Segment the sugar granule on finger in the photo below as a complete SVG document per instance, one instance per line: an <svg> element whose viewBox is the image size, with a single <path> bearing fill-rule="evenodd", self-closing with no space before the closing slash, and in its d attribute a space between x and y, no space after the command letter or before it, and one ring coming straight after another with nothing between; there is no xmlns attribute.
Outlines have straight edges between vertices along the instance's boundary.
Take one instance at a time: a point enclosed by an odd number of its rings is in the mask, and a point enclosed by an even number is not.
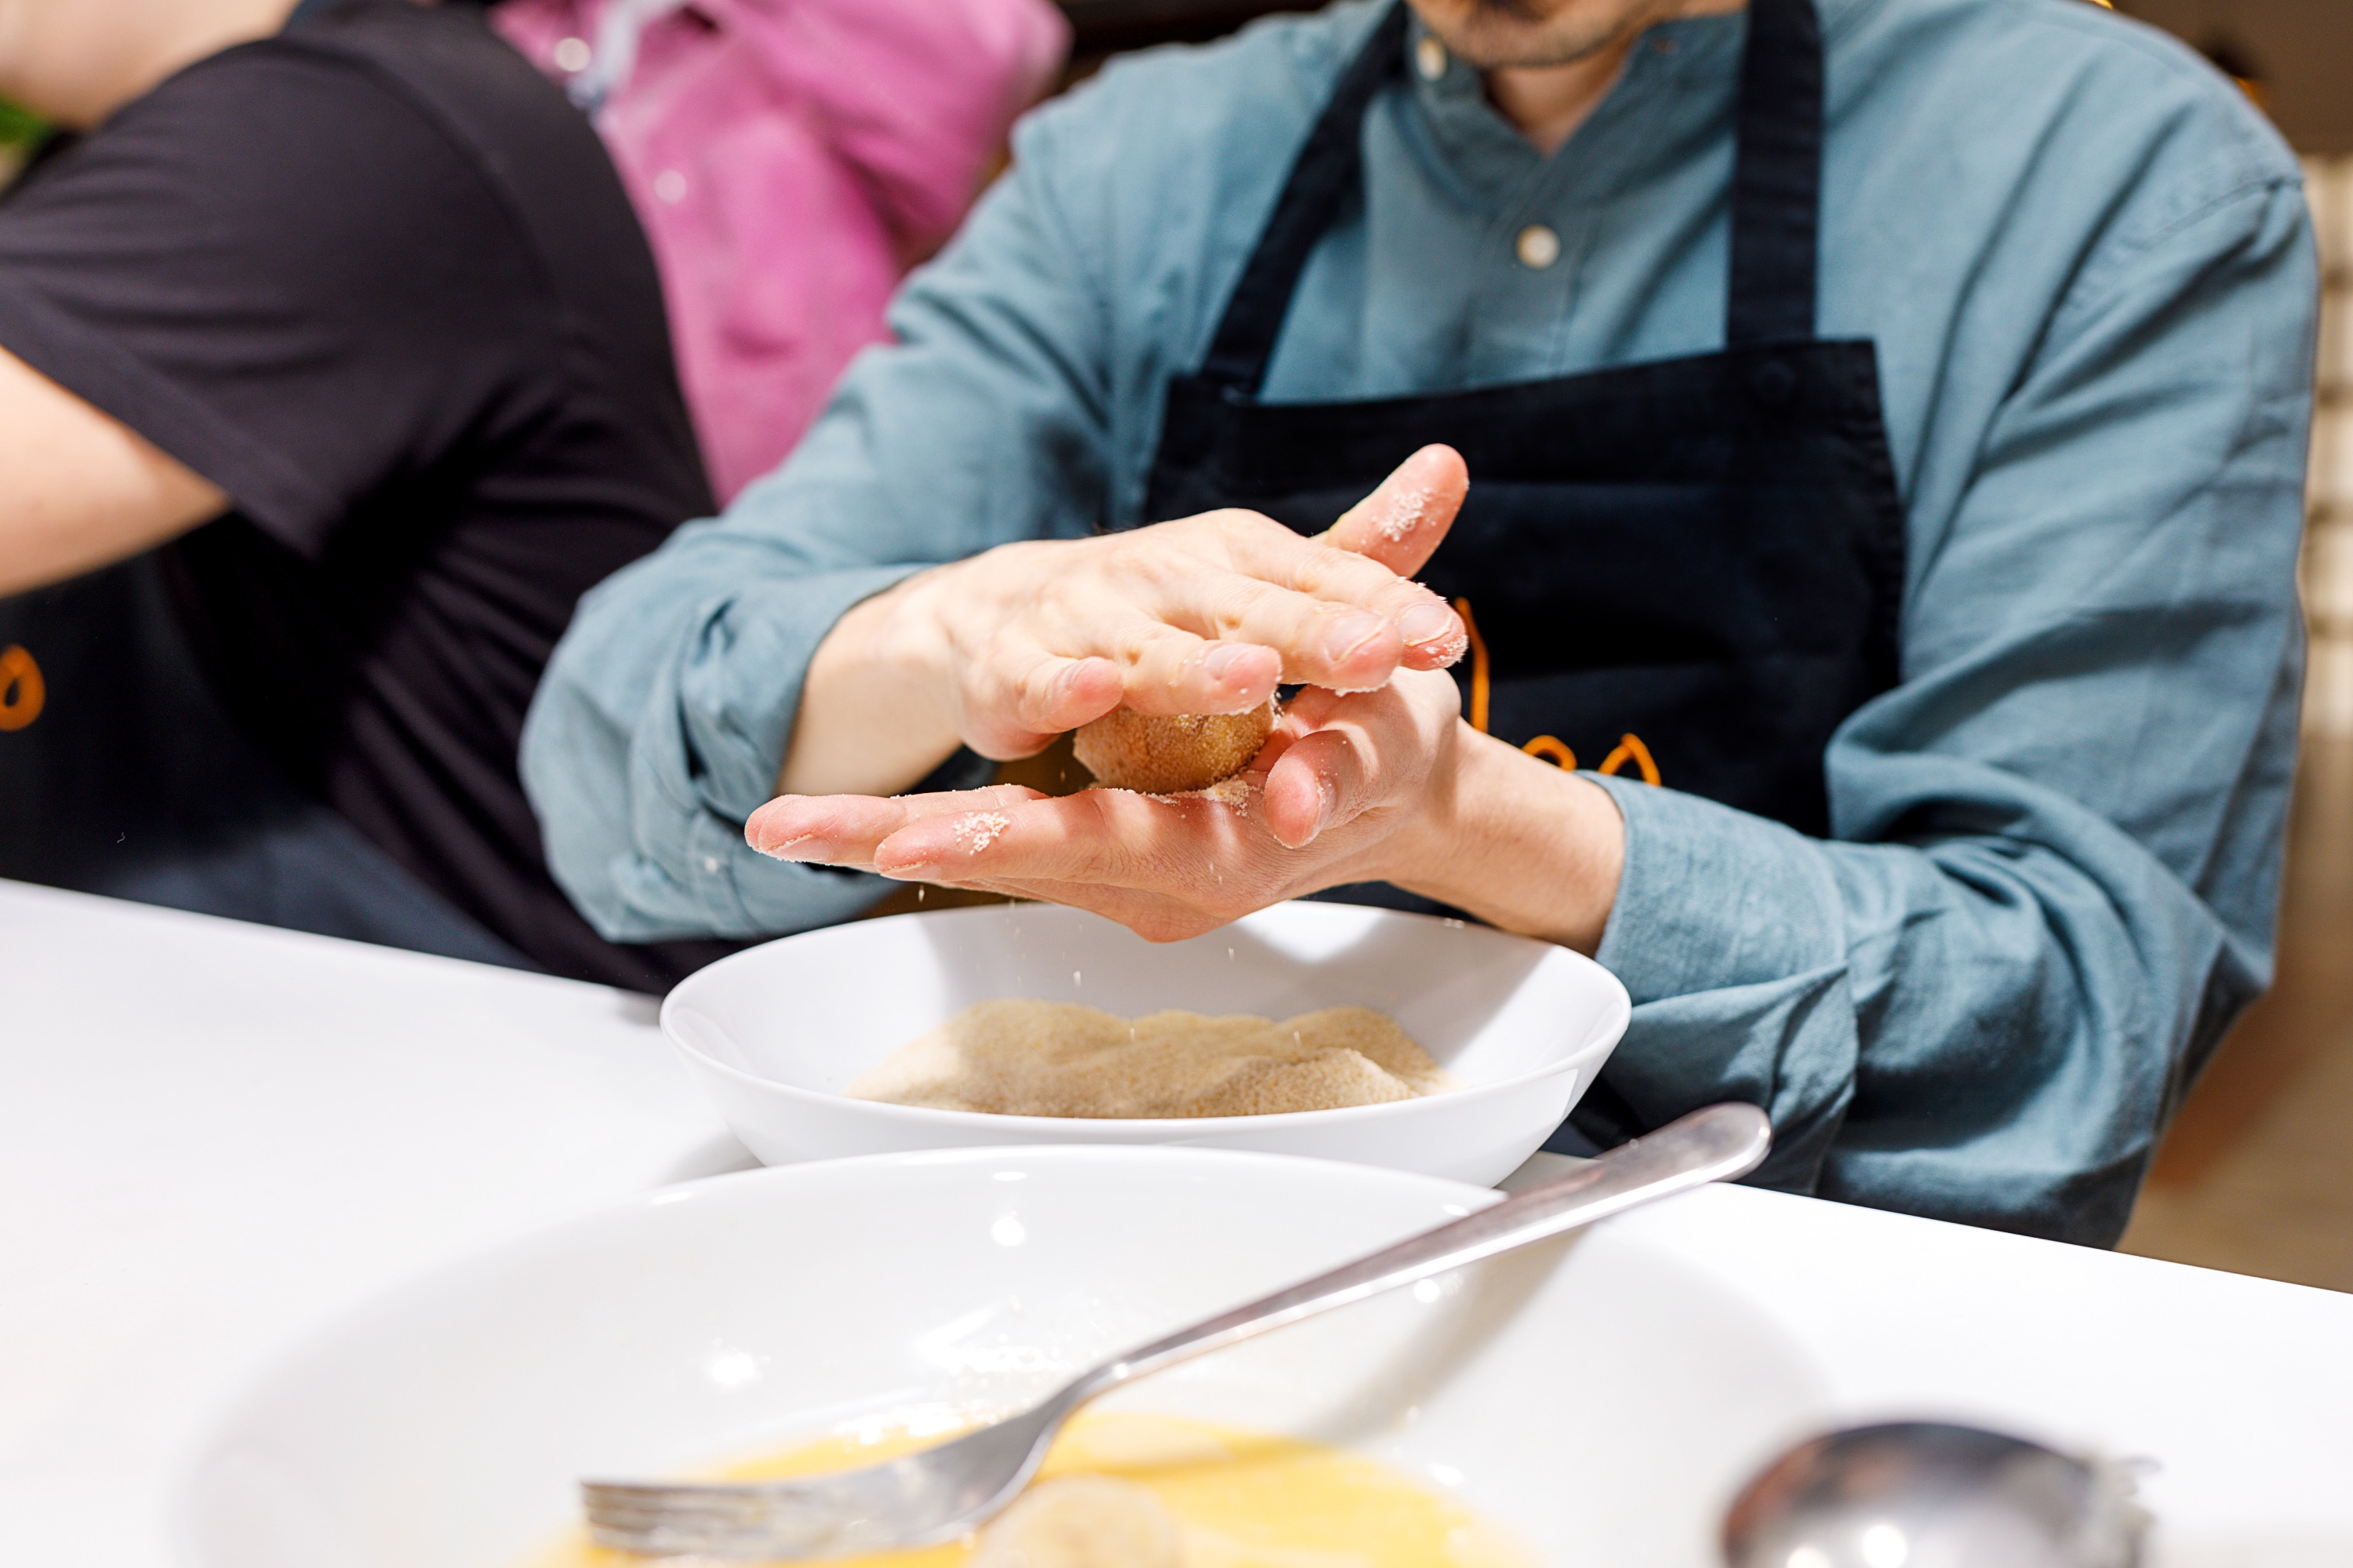
<svg viewBox="0 0 2353 1568"><path fill-rule="evenodd" d="M1401 542L1425 519L1433 497L1428 488L1399 490L1390 497L1375 528L1384 539L1392 544Z"/></svg>
<svg viewBox="0 0 2353 1568"><path fill-rule="evenodd" d="M1237 775L1191 793L1191 798L1200 798L1235 811L1246 810L1259 787L1244 777Z"/></svg>
<svg viewBox="0 0 2353 1568"><path fill-rule="evenodd" d="M1001 812L977 812L962 817L955 823L954 831L960 845L969 854L976 854L988 849L1010 826L1009 818Z"/></svg>
<svg viewBox="0 0 2353 1568"><path fill-rule="evenodd" d="M1419 646L1420 650L1440 658L1444 663L1450 665L1459 661L1469 649L1469 639L1467 633L1456 630Z"/></svg>

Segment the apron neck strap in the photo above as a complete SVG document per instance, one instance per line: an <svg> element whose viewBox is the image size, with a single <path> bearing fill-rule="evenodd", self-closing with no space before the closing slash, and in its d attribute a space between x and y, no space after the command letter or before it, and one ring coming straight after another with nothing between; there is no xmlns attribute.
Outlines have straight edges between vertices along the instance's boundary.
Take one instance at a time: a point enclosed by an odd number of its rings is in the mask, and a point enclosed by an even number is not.
<svg viewBox="0 0 2353 1568"><path fill-rule="evenodd" d="M1391 75L1401 70L1410 13L1404 0L1397 0L1348 68L1297 157L1275 209L1229 300L1202 370L1204 376L1254 395L1260 387L1300 272L1348 194L1360 186L1361 128L1365 109Z"/></svg>
<svg viewBox="0 0 2353 1568"><path fill-rule="evenodd" d="M1820 25L1813 0L1751 0L1740 85L1733 191L1726 340L1731 346L1810 339L1815 335L1820 175L1823 136L1824 65Z"/></svg>
<svg viewBox="0 0 2353 1568"><path fill-rule="evenodd" d="M1810 339L1814 335L1824 77L1820 26L1812 0L1751 0L1738 106L1726 334L1730 345ZM1349 193L1361 186L1362 119L1375 94L1402 69L1411 12L1397 0L1352 61L1299 153L1270 220L1232 292L1200 371L1203 377L1252 397L1259 391L1299 276Z"/></svg>

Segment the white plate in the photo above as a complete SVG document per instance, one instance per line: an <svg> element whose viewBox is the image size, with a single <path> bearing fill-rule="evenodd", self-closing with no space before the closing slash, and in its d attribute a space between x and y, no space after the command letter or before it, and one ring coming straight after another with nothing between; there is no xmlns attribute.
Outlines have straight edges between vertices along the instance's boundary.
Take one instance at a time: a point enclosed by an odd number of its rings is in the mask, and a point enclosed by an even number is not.
<svg viewBox="0 0 2353 1568"><path fill-rule="evenodd" d="M1198 939L1155 946L1094 915L1039 904L964 909L851 923L770 943L712 965L678 985L662 1007L662 1026L697 1082L741 1139L768 1163L934 1148L1063 1143L1185 1144L1294 1154L1372 1164L1489 1185L1515 1170L1558 1127L1621 1036L1631 1011L1623 987L1601 967L1563 948L1451 921L1352 906L1298 902L1276 906ZM1279 1017L1349 1002L1384 1010L1467 1086L1447 1094L1381 1106L1258 1117L1157 1120L1021 1118L874 1104L842 1096L851 1079L967 1004L998 997L1082 1001L1129 1017L1166 1008Z"/></svg>
<svg viewBox="0 0 2353 1568"><path fill-rule="evenodd" d="M678 1188L545 1231L412 1285L350 1318L269 1372L207 1442L179 1489L175 1541L188 1568L512 1568L573 1518L575 1477L661 1474L897 1407L1022 1404L1095 1359L1493 1199L1494 1193L1398 1172L1271 1157L1184 1150L1052 1149L905 1155L747 1172ZM1429 1479L1533 1542L1556 1567L1706 1568L1721 1503L1755 1463L1822 1417L1825 1383L1807 1357L1727 1283L1602 1227L1207 1358L1124 1392L1124 1404L1342 1443Z"/></svg>

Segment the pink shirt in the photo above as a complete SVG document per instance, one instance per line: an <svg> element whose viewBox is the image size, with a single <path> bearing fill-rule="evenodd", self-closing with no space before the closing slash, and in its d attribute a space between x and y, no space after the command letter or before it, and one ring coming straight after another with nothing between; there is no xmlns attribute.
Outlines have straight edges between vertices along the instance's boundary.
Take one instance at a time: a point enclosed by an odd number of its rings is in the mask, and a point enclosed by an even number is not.
<svg viewBox="0 0 2353 1568"><path fill-rule="evenodd" d="M887 337L882 311L907 266L940 245L960 221L1015 118L1048 88L1068 46L1068 24L1049 0L695 0L670 8L659 0L506 0L493 14L498 29L552 77L577 79L594 47L607 50L591 75L608 72L612 35L636 33L635 64L597 110L596 121L649 234L662 276L680 374L715 490L723 503L783 459L821 408L837 376L861 347ZM606 14L625 4L657 14L638 30Z"/></svg>

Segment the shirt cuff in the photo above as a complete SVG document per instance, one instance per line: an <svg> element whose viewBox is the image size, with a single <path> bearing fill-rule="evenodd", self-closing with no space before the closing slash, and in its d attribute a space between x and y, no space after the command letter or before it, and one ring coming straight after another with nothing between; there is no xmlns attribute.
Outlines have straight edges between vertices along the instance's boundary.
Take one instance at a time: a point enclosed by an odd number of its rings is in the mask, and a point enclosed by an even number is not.
<svg viewBox="0 0 2353 1568"><path fill-rule="evenodd" d="M1605 1145L1641 1134L1711 1102L1739 1099L1764 1107L1774 1123L1774 1149L1749 1181L1786 1191L1812 1192L1852 1099L1859 1051L1839 886L1820 844L1777 823L1683 793L1617 778L1587 775L1610 793L1624 819L1625 859L1617 899L1596 959L1625 984L1635 1006L1627 1033L1601 1075L1607 1091L1577 1107L1578 1124Z"/></svg>
<svg viewBox="0 0 2353 1568"><path fill-rule="evenodd" d="M1620 887L1596 959L1618 976L1637 1004L1728 987L1774 981L1841 960L1844 948L1838 882L1815 842L1776 822L1686 794L1621 778L1588 773L1583 776L1609 791L1624 821L1625 855Z"/></svg>
<svg viewBox="0 0 2353 1568"><path fill-rule="evenodd" d="M704 620L686 648L679 675L678 704L689 775L702 808L738 827L776 793L776 783L796 717L808 665L820 643L849 609L923 568L913 564L839 571L753 585L729 597Z"/></svg>
<svg viewBox="0 0 2353 1568"><path fill-rule="evenodd" d="M677 708L685 751L684 780L692 793L682 870L707 924L725 932L788 932L828 924L855 916L897 885L873 874L772 859L749 847L742 832L748 816L773 797L810 662L823 640L849 609L923 568L915 563L825 573L753 586L717 607L692 636L679 670ZM925 783L934 788L965 788L969 754L959 750Z"/></svg>

